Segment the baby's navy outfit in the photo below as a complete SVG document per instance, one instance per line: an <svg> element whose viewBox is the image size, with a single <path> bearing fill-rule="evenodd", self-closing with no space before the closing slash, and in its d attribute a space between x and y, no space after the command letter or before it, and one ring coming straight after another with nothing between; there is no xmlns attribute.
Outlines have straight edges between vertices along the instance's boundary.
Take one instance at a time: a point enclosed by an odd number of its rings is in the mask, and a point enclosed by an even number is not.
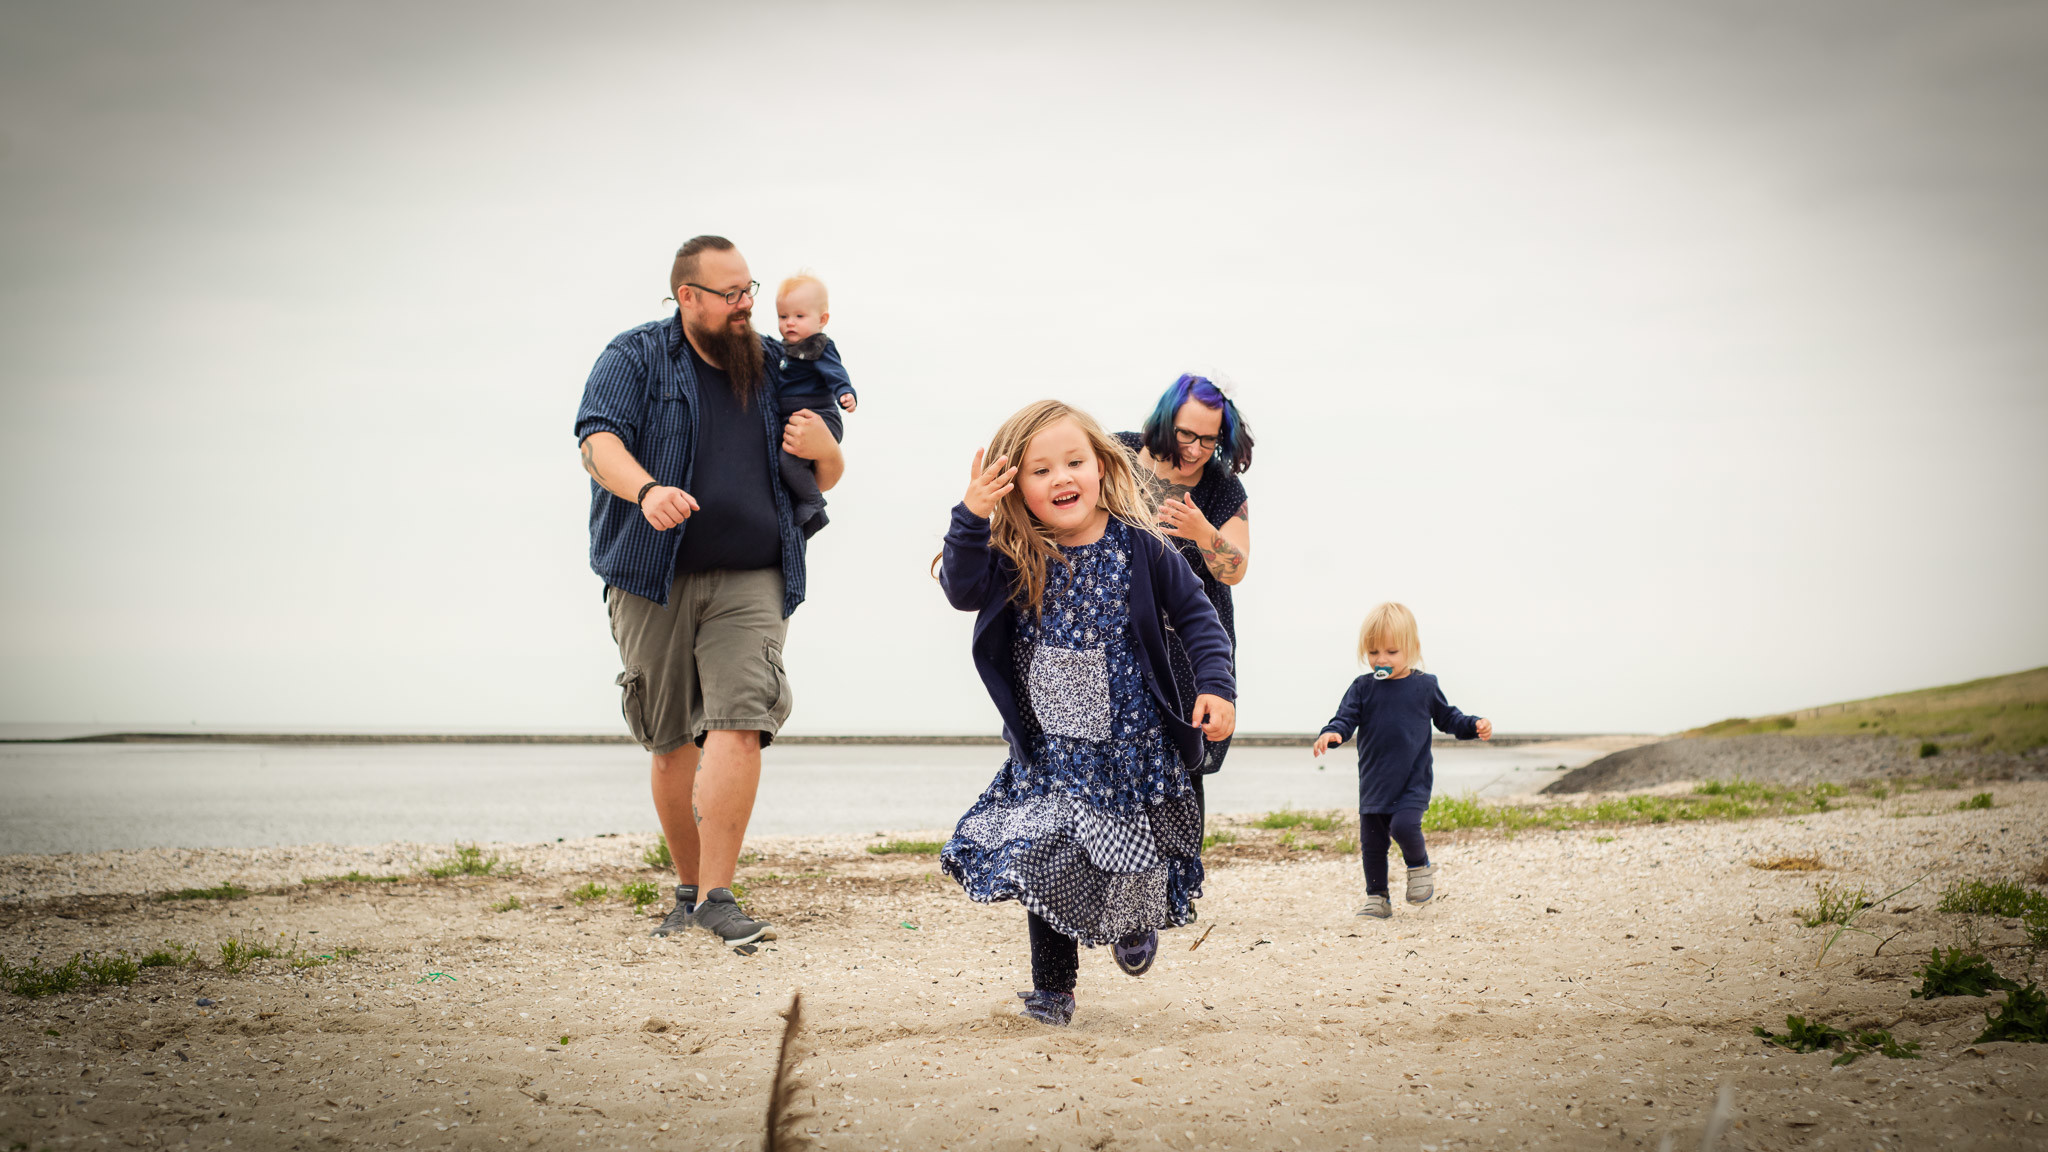
<svg viewBox="0 0 2048 1152"><path fill-rule="evenodd" d="M1412 670L1406 677L1378 680L1369 675L1358 676L1348 689L1335 717L1321 730L1349 741L1356 731L1359 772L1360 847L1369 895L1387 895L1387 852L1390 838L1401 845L1405 862L1412 868L1428 864L1420 823L1430 801L1433 784L1431 725L1461 740L1477 739L1477 721L1448 703L1434 675Z"/></svg>
<svg viewBox="0 0 2048 1152"><path fill-rule="evenodd" d="M783 345L777 369L777 395L779 412L785 422L797 411L808 409L819 414L836 440L843 440L842 396L857 395L832 340L820 331L796 342ZM826 502L815 478L815 463L783 452L780 457L780 471L783 483L790 493L794 520L807 539L830 522L823 510Z"/></svg>

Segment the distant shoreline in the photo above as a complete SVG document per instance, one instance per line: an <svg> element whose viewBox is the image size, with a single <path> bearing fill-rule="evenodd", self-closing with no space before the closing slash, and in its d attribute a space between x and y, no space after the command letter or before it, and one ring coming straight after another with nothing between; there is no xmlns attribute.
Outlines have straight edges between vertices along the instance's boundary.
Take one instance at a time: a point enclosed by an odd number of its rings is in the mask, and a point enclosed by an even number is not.
<svg viewBox="0 0 2048 1152"><path fill-rule="evenodd" d="M0 738L0 746L111 744L368 745L445 744L504 745L630 745L638 743L624 733L441 733L417 732L356 733L118 731L66 736ZM776 743L793 746L807 745L997 746L1004 743L999 735L788 735L777 736ZM1246 747L1291 747L1312 744L1316 733L1248 733L1237 736L1233 742ZM1505 734L1496 734L1491 742L1498 746L1577 741L1623 734L1601 733L1550 734L1546 733ZM1437 736L1438 742L1449 742L1449 737Z"/></svg>

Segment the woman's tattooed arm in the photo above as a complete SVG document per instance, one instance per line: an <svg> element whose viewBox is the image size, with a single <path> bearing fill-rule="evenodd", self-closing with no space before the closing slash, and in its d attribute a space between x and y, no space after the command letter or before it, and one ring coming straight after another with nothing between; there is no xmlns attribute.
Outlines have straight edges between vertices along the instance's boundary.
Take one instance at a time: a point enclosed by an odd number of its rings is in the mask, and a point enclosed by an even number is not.
<svg viewBox="0 0 2048 1152"><path fill-rule="evenodd" d="M1206 567L1219 581L1228 582L1241 570L1245 562L1244 554L1219 533L1213 535L1209 545L1198 546Z"/></svg>

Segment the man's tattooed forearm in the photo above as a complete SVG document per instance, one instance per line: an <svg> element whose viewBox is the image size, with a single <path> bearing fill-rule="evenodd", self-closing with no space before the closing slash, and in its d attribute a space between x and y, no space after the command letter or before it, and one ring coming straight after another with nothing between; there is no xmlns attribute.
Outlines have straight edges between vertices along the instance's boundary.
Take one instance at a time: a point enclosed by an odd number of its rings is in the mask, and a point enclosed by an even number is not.
<svg viewBox="0 0 2048 1152"><path fill-rule="evenodd" d="M594 452L590 442L587 438L580 446L583 465L590 475L602 483L603 478L594 458Z"/></svg>
<svg viewBox="0 0 2048 1152"><path fill-rule="evenodd" d="M1211 544L1199 549L1206 565L1212 574L1220 580L1227 579L1241 570L1245 562L1244 554L1220 534L1215 535Z"/></svg>

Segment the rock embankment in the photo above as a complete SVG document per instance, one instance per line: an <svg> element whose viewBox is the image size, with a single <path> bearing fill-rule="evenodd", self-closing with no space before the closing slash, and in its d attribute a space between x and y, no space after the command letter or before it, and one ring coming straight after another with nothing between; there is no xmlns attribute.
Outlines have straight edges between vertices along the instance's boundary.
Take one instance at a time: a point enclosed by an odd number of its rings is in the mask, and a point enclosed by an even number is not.
<svg viewBox="0 0 2048 1152"><path fill-rule="evenodd" d="M1720 738L1678 738L1616 752L1558 778L1542 790L1546 794L1627 791L1687 780L1744 780L1791 786L1930 776L2023 780L2048 779L2048 748L2017 754L1957 749L1920 757L1921 741L1878 736L1805 736L1787 732Z"/></svg>

